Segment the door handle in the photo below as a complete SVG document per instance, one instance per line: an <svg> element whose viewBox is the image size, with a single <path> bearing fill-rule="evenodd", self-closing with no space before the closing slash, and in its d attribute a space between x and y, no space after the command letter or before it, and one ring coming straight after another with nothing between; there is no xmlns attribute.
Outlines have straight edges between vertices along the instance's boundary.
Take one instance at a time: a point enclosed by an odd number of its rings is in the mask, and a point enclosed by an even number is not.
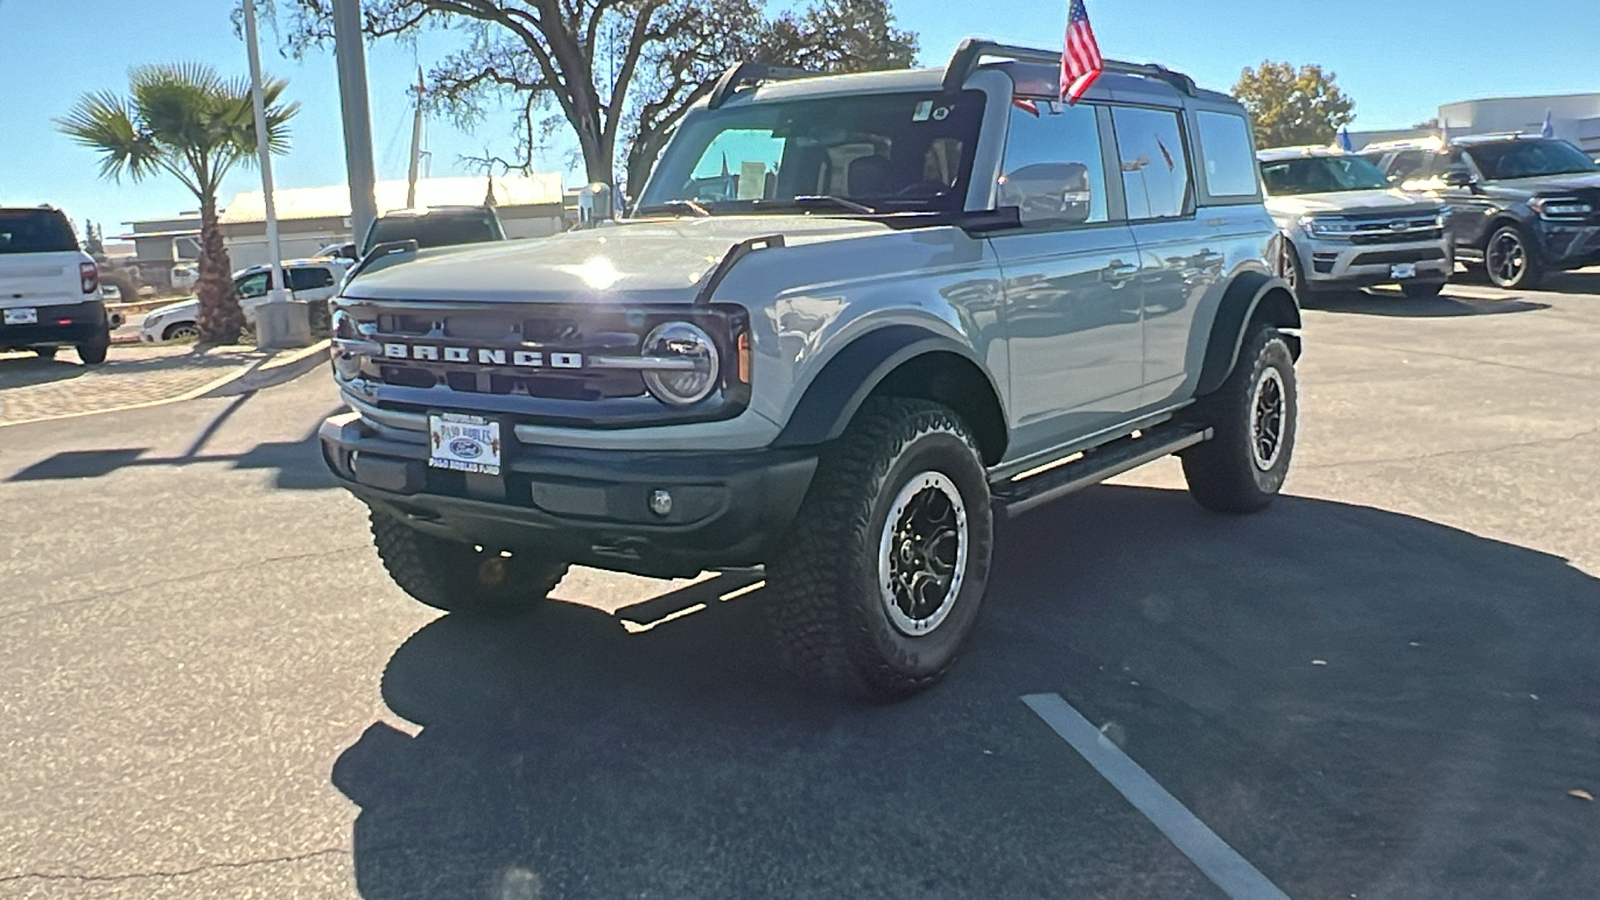
<svg viewBox="0 0 1600 900"><path fill-rule="evenodd" d="M1140 268L1136 265L1124 263L1120 260L1115 260L1100 271L1100 279L1104 282L1119 287L1137 276Z"/></svg>

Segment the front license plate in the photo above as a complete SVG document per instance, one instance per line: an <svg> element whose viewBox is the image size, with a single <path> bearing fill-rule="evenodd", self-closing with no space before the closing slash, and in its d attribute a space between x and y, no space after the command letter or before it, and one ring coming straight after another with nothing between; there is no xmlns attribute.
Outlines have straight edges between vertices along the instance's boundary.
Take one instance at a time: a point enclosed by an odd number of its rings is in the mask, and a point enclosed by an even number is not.
<svg viewBox="0 0 1600 900"><path fill-rule="evenodd" d="M38 320L37 308L13 308L4 310L3 315L4 324L11 325L36 324Z"/></svg>
<svg viewBox="0 0 1600 900"><path fill-rule="evenodd" d="M1408 279L1416 276L1416 265L1413 263L1400 263L1391 266L1391 277L1398 279Z"/></svg>
<svg viewBox="0 0 1600 900"><path fill-rule="evenodd" d="M450 413L429 415L431 451L429 466L477 474L500 475L502 446L500 422L478 416Z"/></svg>

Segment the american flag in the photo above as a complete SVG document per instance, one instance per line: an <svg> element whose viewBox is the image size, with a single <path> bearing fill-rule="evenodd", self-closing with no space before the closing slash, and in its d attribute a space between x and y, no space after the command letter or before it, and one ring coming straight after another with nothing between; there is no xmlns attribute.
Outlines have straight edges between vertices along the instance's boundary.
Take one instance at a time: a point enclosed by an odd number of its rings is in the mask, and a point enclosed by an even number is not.
<svg viewBox="0 0 1600 900"><path fill-rule="evenodd" d="M1070 103L1076 103L1104 70L1104 64L1083 0L1071 0L1060 76L1060 88L1062 97Z"/></svg>

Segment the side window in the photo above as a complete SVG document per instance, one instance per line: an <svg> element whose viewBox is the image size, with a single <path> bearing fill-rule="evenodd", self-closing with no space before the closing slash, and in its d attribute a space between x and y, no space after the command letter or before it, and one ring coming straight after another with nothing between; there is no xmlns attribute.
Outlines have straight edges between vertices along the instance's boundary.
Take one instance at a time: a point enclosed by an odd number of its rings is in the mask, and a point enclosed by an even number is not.
<svg viewBox="0 0 1600 900"><path fill-rule="evenodd" d="M1037 112L1016 108L1012 109L1003 170L999 187L1000 205L1019 207L1024 226L1064 226L1103 223L1109 220L1105 175L1096 108L1088 104L1066 107L1055 113L1045 104L1039 104Z"/></svg>
<svg viewBox="0 0 1600 900"><path fill-rule="evenodd" d="M1398 152L1387 169L1390 182L1399 183L1428 177L1432 153L1427 151L1413 150Z"/></svg>
<svg viewBox="0 0 1600 900"><path fill-rule="evenodd" d="M1189 168L1178 114L1171 111L1120 106L1112 111L1130 220L1177 218L1193 213L1194 205Z"/></svg>
<svg viewBox="0 0 1600 900"><path fill-rule="evenodd" d="M240 299L244 299L265 296L270 288L270 272L257 272L244 277L238 280L234 286Z"/></svg>
<svg viewBox="0 0 1600 900"><path fill-rule="evenodd" d="M1221 113L1201 111L1197 115L1200 149L1204 161L1206 181L1209 194L1214 197L1253 197L1258 193L1257 170L1251 149L1248 125L1243 117Z"/></svg>
<svg viewBox="0 0 1600 900"><path fill-rule="evenodd" d="M330 270L322 267L309 267L307 268L294 268L289 270L287 279L292 290L297 291L310 290L331 286L336 282Z"/></svg>

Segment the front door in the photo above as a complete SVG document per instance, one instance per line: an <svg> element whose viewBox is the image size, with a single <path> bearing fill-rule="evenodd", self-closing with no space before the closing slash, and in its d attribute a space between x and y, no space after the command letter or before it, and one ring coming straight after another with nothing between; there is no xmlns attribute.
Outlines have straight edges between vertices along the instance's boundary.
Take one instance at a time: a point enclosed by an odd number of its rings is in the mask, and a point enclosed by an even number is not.
<svg viewBox="0 0 1600 900"><path fill-rule="evenodd" d="M1144 372L1138 249L1124 218L1121 199L1110 192L1105 153L1109 136L1108 111L1089 104L1054 109L1042 102L1037 109L1013 109L998 202L1020 208L1024 229L997 234L991 240L1002 270L1009 352L1013 449L1025 457L1126 419L1137 407Z"/></svg>

